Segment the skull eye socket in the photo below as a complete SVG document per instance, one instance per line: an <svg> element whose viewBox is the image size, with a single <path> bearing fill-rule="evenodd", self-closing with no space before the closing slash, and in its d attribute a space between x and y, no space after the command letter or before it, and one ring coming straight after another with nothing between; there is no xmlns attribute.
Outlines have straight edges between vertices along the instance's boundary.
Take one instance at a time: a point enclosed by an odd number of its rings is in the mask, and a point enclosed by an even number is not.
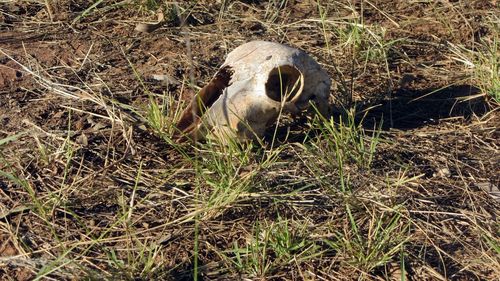
<svg viewBox="0 0 500 281"><path fill-rule="evenodd" d="M275 101L282 102L288 102L292 101L298 97L302 91L303 85L303 75L298 69L293 66L285 65L274 68L270 73L267 80L266 85L266 93L268 97Z"/></svg>

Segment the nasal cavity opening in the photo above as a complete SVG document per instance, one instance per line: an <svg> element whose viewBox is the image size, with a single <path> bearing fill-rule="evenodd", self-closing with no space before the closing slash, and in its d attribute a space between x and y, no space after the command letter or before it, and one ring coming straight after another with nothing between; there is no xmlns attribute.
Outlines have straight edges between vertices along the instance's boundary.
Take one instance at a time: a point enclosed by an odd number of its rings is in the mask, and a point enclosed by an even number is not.
<svg viewBox="0 0 500 281"><path fill-rule="evenodd" d="M303 85L303 75L298 69L293 66L289 65L285 65L274 68L270 73L267 80L266 85L266 92L268 97L275 101L282 102L288 102L292 101L299 96L302 91Z"/></svg>

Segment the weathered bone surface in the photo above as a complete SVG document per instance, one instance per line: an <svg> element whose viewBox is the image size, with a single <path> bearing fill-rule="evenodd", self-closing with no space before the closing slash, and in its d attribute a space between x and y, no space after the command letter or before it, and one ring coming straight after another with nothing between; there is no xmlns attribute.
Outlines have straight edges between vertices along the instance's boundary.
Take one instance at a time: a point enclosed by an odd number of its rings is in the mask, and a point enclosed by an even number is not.
<svg viewBox="0 0 500 281"><path fill-rule="evenodd" d="M216 136L224 138L253 139L262 137L266 129L276 121L281 113L297 114L306 109L312 101L323 115L328 113L328 99L330 91L330 79L328 75L312 57L300 50L277 43L262 41L252 41L238 47L229 53L224 63L214 77L195 97L183 114L176 128L194 138L203 138L211 136Z"/></svg>

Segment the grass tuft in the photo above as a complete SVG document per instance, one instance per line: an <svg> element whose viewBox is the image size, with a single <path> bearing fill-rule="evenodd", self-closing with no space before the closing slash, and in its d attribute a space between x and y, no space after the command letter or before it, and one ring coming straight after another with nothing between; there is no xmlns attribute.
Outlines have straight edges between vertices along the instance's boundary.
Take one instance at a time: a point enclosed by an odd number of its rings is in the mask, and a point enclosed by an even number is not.
<svg viewBox="0 0 500 281"><path fill-rule="evenodd" d="M498 177L493 171L498 170L499 22L493 1L280 1L160 1L154 0L86 1L6 1L0 4L0 277L9 280L268 280L498 280L500 276ZM312 55L332 77L331 99L343 111L332 118L301 116L293 120L280 113L278 123L267 131L265 139L243 144L219 135L196 143L175 143L176 123L187 98L185 88L200 89L211 79L229 51L249 40L267 40L295 46ZM284 101L289 89L280 81Z"/></svg>

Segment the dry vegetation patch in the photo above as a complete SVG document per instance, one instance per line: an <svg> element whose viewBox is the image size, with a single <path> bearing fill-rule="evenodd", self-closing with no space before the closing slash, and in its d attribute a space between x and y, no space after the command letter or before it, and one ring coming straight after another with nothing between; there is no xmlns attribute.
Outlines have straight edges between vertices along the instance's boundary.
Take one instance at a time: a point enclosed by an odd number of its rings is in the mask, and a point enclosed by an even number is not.
<svg viewBox="0 0 500 281"><path fill-rule="evenodd" d="M153 0L95 1L8 1L0 1L0 280L187 280L191 279L302 280L496 280L500 278L499 203L499 47L500 13L497 1L347 1L157 1ZM333 118L305 117L298 120L284 120L266 135L262 144L177 143L171 138L184 103L212 77L230 50L254 38L279 42L303 49L315 57L333 78L332 103L336 109ZM145 34L134 30L137 24L163 19L154 31Z"/></svg>

